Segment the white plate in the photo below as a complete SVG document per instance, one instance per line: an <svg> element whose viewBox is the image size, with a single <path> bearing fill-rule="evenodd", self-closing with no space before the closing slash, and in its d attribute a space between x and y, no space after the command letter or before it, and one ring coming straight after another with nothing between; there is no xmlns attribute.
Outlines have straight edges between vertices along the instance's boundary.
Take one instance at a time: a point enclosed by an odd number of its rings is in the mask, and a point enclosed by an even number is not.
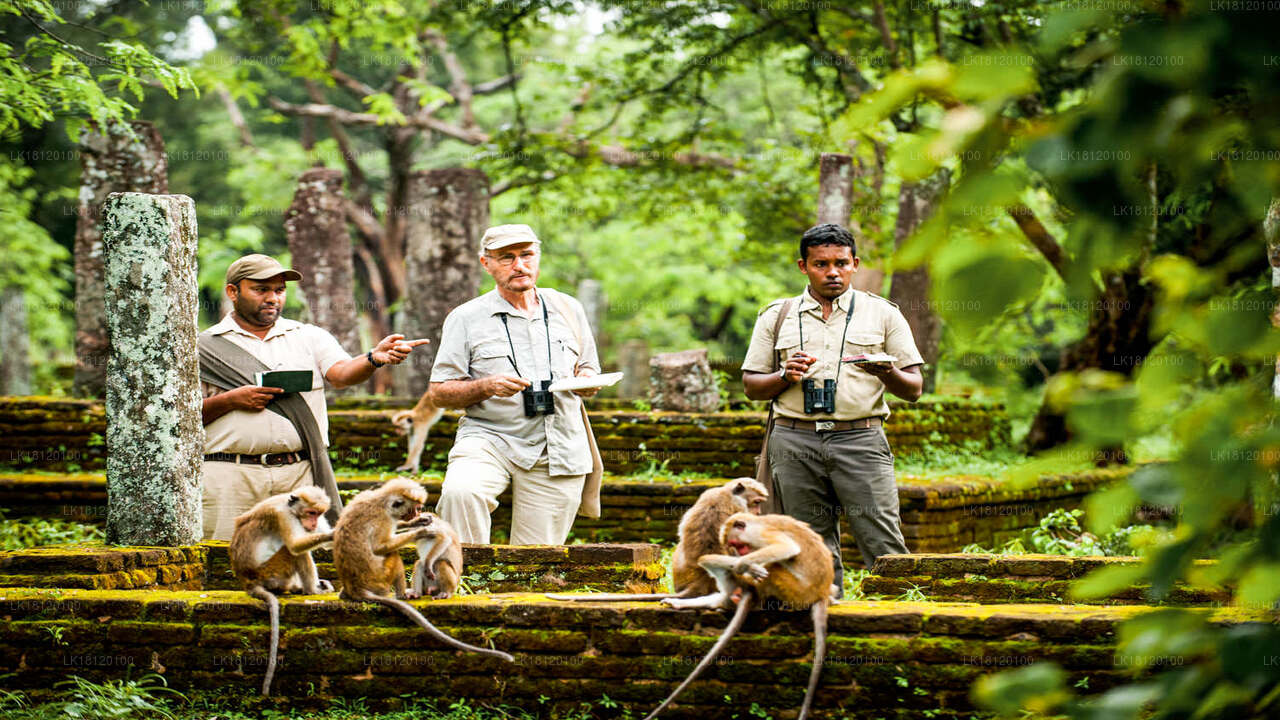
<svg viewBox="0 0 1280 720"><path fill-rule="evenodd" d="M552 391L568 391L582 389L601 388L614 385L623 378L624 372L614 372L592 376L567 378L554 381L548 389Z"/></svg>

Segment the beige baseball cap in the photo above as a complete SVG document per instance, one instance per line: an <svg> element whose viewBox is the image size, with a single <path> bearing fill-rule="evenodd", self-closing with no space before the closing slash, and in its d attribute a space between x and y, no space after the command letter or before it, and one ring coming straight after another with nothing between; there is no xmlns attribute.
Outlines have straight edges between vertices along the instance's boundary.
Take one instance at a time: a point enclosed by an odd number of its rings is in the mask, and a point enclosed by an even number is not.
<svg viewBox="0 0 1280 720"><path fill-rule="evenodd" d="M226 284L236 284L242 279L263 280L282 275L286 281L298 281L302 279L302 275L297 271L285 268L275 259L269 256L261 254L250 254L235 261L228 268L226 274Z"/></svg>
<svg viewBox="0 0 1280 720"><path fill-rule="evenodd" d="M540 244L540 241L529 226L524 224L509 224L490 227L486 230L481 240L480 249L481 254L487 251L522 243L533 243Z"/></svg>

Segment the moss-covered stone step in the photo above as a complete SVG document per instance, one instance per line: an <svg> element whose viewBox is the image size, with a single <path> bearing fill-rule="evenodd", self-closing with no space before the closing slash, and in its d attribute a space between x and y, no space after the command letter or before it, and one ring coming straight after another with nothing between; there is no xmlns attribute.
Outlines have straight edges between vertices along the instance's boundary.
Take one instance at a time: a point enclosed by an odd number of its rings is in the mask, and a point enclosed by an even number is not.
<svg viewBox="0 0 1280 720"><path fill-rule="evenodd" d="M201 546L116 548L99 545L78 545L74 546L49 546L13 551L0 551L0 587L69 588L111 590L163 588L172 590L201 589L206 569L206 548Z"/></svg>
<svg viewBox="0 0 1280 720"><path fill-rule="evenodd" d="M659 545L635 543L631 544L586 544L562 546L463 545L464 582L471 592L499 593L528 591L541 592L559 592L577 590L643 593L659 592L665 572ZM208 567L204 588L216 590L239 589L230 567L226 542L209 541L202 544L207 549ZM319 549L313 552L320 577L331 580L340 589L330 550ZM416 550L411 546L403 549L401 555L407 569L416 560Z"/></svg>
<svg viewBox="0 0 1280 720"><path fill-rule="evenodd" d="M927 478L902 475L898 477L902 530L912 552L952 552L972 543L993 544L1035 526L1055 509L1075 509L1091 491L1125 477L1132 469L1116 468L1044 475L1032 484L1016 486L996 478L973 476ZM680 517L706 489L724 483L722 478L688 482L631 480L608 475L603 483L600 518L576 517L571 538L599 542L675 542ZM0 473L0 504L12 516L34 515L93 520L105 520L105 478L100 474L7 473ZM339 476L339 487L344 490L363 490L383 482L389 474ZM494 514L494 526L501 531L510 526L511 494L499 497L499 508ZM844 559L852 566L862 562L851 535L845 534ZM441 479L421 476L420 480L433 499L440 495Z"/></svg>
<svg viewBox="0 0 1280 720"><path fill-rule="evenodd" d="M690 670L728 621L725 613L675 611L650 602L571 604L532 594L483 595L414 603L433 623L462 640L501 648L517 656L513 664L447 650L399 615L384 608L338 601L334 595L286 598L282 604L282 656L272 701L254 699L264 665L266 629L263 605L238 592L0 590L0 662L15 672L5 682L9 689L47 688L71 671L99 680L147 670L160 672L176 690L200 688L254 707L324 705L336 695L393 703L399 695L430 693L447 700L534 705L541 699L574 702L606 695L635 712L649 711ZM914 708L961 712L969 709L968 686L978 676L1041 659L1058 661L1076 681L1087 679L1090 692L1104 691L1132 673L1114 657L1116 625L1151 609L1132 606L982 606L959 603L846 602L831 609L828 659L817 700L820 717L878 710L888 713ZM753 703L774 716L786 716L798 706L809 669L811 638L807 613L758 612L704 678L693 684L673 718L699 712L705 717L747 716ZM1230 609L1192 609L1223 624L1275 620L1275 614Z"/></svg>
<svg viewBox="0 0 1280 720"><path fill-rule="evenodd" d="M766 414L752 411L699 414L602 409L589 411L607 470L626 473L665 462L670 469L735 475L751 472L763 438ZM101 468L105 457L103 406L95 401L40 397L0 397L0 463L20 468L67 470ZM890 402L891 414L885 429L898 455L914 453L926 447L973 445L987 449L1009 444L1010 423L1002 405L964 400L913 403ZM405 458L406 441L389 419L407 404L402 397L380 405L369 399L351 403L335 403L329 413L331 456L339 467L390 469L399 466ZM441 467L457 427L457 414L448 414L432 429L422 460L427 467Z"/></svg>
<svg viewBox="0 0 1280 720"><path fill-rule="evenodd" d="M862 579L861 590L868 595L897 597L918 592L932 600L965 601L984 603L1026 603L1031 602L1064 603L1073 602L1070 590L1073 581L1103 566L1138 564L1142 559L1134 557L1077 557L1037 554L1003 556L978 554L913 554L909 555L888 555L878 558L871 575ZM1178 583L1161 602L1167 605L1229 605L1232 596L1229 589L1217 587L1195 587ZM1147 586L1133 586L1092 602L1099 604L1148 604ZM1209 567L1212 561L1195 561L1199 567Z"/></svg>

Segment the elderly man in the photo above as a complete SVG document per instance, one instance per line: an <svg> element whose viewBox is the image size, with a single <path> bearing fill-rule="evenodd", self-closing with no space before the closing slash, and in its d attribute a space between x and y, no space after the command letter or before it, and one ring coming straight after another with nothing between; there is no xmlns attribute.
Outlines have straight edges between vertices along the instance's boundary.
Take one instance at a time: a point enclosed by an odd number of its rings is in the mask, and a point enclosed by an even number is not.
<svg viewBox="0 0 1280 720"><path fill-rule="evenodd" d="M463 542L488 543L497 497L509 487L513 487L511 544L563 544L577 512L598 517L601 464L580 397L597 391L548 392L552 380L599 374L596 346L583 308L575 298L538 285L541 242L526 224L490 227L481 239L480 260L485 270L495 279L495 289L454 309L446 318L431 377L430 397L438 407L463 409L436 512L458 530Z"/></svg>
<svg viewBox="0 0 1280 720"><path fill-rule="evenodd" d="M222 321L201 333L198 339L203 399L202 413L206 434L203 481L204 539L229 540L236 517L264 498L313 483L326 489L332 501L329 520L335 520L341 505L327 453L327 420L324 381L339 389L366 381L378 366L401 363L424 340L404 341L401 334L387 336L371 350L353 359L325 329L280 317L286 298L286 282L301 280L301 274L264 255L256 254L237 259L227 270L224 292L234 308ZM310 389L289 394L279 387L262 387L253 381L254 373L281 370L312 371Z"/></svg>

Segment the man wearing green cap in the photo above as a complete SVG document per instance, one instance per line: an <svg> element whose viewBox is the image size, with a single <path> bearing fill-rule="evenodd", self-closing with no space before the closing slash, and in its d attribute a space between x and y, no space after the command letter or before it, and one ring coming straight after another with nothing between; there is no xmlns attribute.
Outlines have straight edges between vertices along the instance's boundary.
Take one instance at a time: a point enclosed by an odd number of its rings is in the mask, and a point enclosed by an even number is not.
<svg viewBox="0 0 1280 720"><path fill-rule="evenodd" d="M204 539L229 540L236 517L267 497L313 483L326 489L332 500L331 522L341 507L327 454L327 418L324 383L339 389L366 381L378 366L401 363L414 348L429 340L404 341L404 335L394 334L383 339L371 350L352 359L331 334L320 327L280 317L286 298L286 281L299 281L302 275L268 256L255 254L240 258L228 267L224 292L234 308L222 320L199 335L199 343L203 400L202 412L206 435L203 481ZM254 373L279 370L312 370L312 389L288 394L278 387L259 387L253 380Z"/></svg>

